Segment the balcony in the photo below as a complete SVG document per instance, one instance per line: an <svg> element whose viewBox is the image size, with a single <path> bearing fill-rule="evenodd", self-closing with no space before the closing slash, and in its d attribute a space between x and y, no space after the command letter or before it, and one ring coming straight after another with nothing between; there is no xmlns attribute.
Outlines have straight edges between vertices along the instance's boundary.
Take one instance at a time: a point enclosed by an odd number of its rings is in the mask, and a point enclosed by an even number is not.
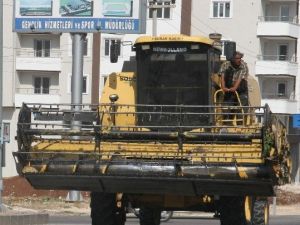
<svg viewBox="0 0 300 225"><path fill-rule="evenodd" d="M54 104L60 103L60 100L59 89L51 89L44 91L48 94L38 93L34 93L36 92L40 92L39 90L32 88L16 88L15 101L15 106L17 107L21 107L23 102L30 103L41 103L41 102L45 103Z"/></svg>
<svg viewBox="0 0 300 225"><path fill-rule="evenodd" d="M31 71L61 71L61 51L59 50L55 50L51 49L50 51L37 52L32 49L18 49L16 52L16 70Z"/></svg>
<svg viewBox="0 0 300 225"><path fill-rule="evenodd" d="M285 55L260 55L259 54L257 62L256 60L255 72L256 74L267 75L279 74L282 75L282 74L287 75L297 76L298 72L298 64L296 61L295 57L289 57Z"/></svg>
<svg viewBox="0 0 300 225"><path fill-rule="evenodd" d="M257 28L257 36L260 37L267 37L271 39L282 39L282 37L285 37L285 39L297 39L299 36L299 29L298 24L299 22L297 17L281 17L277 16L271 17L265 17L261 16L263 17L259 17L259 20Z"/></svg>

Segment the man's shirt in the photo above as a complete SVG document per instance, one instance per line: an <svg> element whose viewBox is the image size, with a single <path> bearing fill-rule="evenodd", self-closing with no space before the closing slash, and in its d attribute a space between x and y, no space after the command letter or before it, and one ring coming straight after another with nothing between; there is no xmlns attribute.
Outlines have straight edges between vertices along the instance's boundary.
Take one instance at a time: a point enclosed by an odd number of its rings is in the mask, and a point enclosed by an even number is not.
<svg viewBox="0 0 300 225"><path fill-rule="evenodd" d="M232 81L234 82L239 79L247 79L248 75L248 68L247 64L243 61L242 60L240 66L236 68L232 66L231 62L229 61L227 61L222 64L220 69L219 71L219 75L225 74L225 73L228 69L232 69L233 73L233 76Z"/></svg>

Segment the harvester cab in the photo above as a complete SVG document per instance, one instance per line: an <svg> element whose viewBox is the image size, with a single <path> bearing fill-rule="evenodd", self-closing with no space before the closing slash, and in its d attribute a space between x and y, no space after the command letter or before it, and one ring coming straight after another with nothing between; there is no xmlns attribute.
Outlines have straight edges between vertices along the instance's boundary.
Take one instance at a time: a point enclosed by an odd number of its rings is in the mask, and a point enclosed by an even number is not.
<svg viewBox="0 0 300 225"><path fill-rule="evenodd" d="M93 224L125 224L126 205L130 204L133 208L140 208L140 224L158 225L161 210L194 210L212 212L219 211L222 224L238 225L247 223L257 225L268 223L268 204L267 197L274 195L274 186L288 182L290 173L289 147L286 138L286 129L279 119L271 113L268 106L253 105L247 106L233 105L228 113L220 101L221 92L217 73L221 63L221 48L211 39L204 37L193 37L181 35L164 35L157 37L144 36L137 39L134 45L136 56L136 67L134 72L112 73L108 78L101 97L99 105L83 105L77 106L66 104L49 105L45 104L24 104L20 111L18 125L18 151L14 153L19 173L24 176L35 188L46 189L58 189L91 191L91 215ZM232 121L223 121L228 114L232 115ZM118 53L114 50L112 61L116 61ZM77 129L73 129L75 120Z"/></svg>

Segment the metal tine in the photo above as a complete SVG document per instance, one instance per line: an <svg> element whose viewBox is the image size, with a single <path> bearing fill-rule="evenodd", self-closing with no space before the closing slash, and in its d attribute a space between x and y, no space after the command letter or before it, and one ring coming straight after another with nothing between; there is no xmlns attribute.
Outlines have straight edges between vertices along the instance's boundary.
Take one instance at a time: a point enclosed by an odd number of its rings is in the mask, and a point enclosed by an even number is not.
<svg viewBox="0 0 300 225"><path fill-rule="evenodd" d="M217 115L225 115L224 112L204 112L197 109L204 109L215 108L219 106L198 106L166 105L138 105L120 104L121 112L107 112L109 110L102 109L98 106L105 106L106 109L111 105L109 104L94 105L82 104L77 105L67 104L33 104L32 109L33 112L45 112L50 118L51 112L55 112L55 114L58 118L61 114L63 119L66 112L71 112L73 119L76 117L76 113L92 113L96 115L91 117L92 118L87 122L94 122L97 117L97 114L103 118L103 115L108 113L113 114L138 115L142 115L137 117L138 124L142 124L146 120L152 120L153 115L159 115L159 119L166 119L167 121L171 121L177 118L177 120L181 117L184 121L191 116L197 116L200 121L202 115L208 116ZM255 110L260 111L263 116L264 107L243 107L248 109L244 115L249 115L253 114ZM78 112L74 110L76 106L82 106L82 110ZM237 113L230 112L226 115L235 115L239 113ZM55 126L59 126L59 124L55 124L51 123L52 128ZM84 127L95 127L95 125L87 125ZM65 106L72 107L68 109L63 109ZM183 126L188 128L192 128L192 126ZM65 126L69 124L61 124L61 126ZM141 107L141 110L138 110L138 107ZM136 111L130 110L135 108ZM150 126L141 126L144 127L152 127ZM152 126L155 127L163 127L161 126ZM91 120L94 116L95 120ZM215 126L207 126L212 128ZM129 110L123 110L124 108ZM136 128L139 126L133 126ZM97 111L94 109L97 108Z"/></svg>

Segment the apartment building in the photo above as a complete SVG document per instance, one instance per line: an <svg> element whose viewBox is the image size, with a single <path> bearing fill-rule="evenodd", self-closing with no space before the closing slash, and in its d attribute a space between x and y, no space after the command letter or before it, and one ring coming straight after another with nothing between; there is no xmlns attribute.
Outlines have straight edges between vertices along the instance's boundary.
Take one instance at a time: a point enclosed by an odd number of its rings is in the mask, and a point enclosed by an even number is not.
<svg viewBox="0 0 300 225"><path fill-rule="evenodd" d="M297 54L299 30L298 15L298 1L294 0L263 0L259 1L243 0L205 0L201 1L192 1L191 20L191 28L190 33L193 35L203 35L216 32L223 34L222 39L236 41L237 43L237 49L245 54L244 59L248 64L251 75L255 76L258 80L261 88L262 100L262 104L267 103L269 104L273 112L282 113L295 113L299 111L299 106L297 102L299 98L299 92L296 88L298 69ZM204 12L199 14L199 9Z"/></svg>
<svg viewBox="0 0 300 225"><path fill-rule="evenodd" d="M12 33L14 9L13 1L9 0L4 0L4 34L4 55L3 59L4 63L3 74L3 122L10 122L10 132L11 142L6 144L5 159L6 157L6 165L3 169L3 176L7 177L16 175L15 163L11 153L17 150L17 143L15 139L17 127L18 114L23 102L30 103L71 103L71 97L72 50L72 35L68 33L38 33L33 31L32 33ZM135 34L113 34L97 33L95 34L88 34L84 43L83 89L82 102L88 104L97 102L97 93L101 93L106 78L110 73L115 72L122 71L124 62L129 61L134 54L131 50L131 45L139 35ZM176 0L176 8L164 8L158 9L157 16L157 34L168 33L180 33L181 25L181 0ZM110 64L110 50L109 45L112 40L123 42L128 44L119 46L119 62L115 64ZM147 23L146 34L152 35L152 9L147 9ZM168 2L164 2L163 5L168 5Z"/></svg>
<svg viewBox="0 0 300 225"><path fill-rule="evenodd" d="M244 52L244 60L248 63L250 74L258 80L262 97L262 104L263 106L266 102L274 113L293 114L300 112L299 59L299 36L300 32L299 19L299 0L262 0L258 1L248 0L185 0L182 8L191 9L189 13L191 16L191 24L189 33L192 35L206 35L210 33L221 33L223 40L237 41L237 50ZM290 142L292 147L294 168L293 172L293 176L296 182L300 182L299 158L299 131L293 128L292 124L288 124L290 133L292 133Z"/></svg>

